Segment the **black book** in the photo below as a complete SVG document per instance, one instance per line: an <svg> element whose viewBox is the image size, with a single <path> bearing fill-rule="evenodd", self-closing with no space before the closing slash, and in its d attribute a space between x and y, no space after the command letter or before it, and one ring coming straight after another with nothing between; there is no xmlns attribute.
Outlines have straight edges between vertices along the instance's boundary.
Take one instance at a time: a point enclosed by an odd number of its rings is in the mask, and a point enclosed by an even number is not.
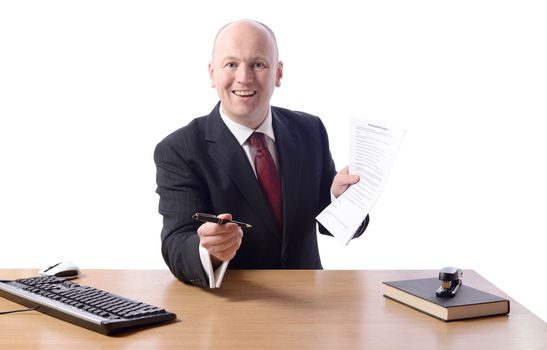
<svg viewBox="0 0 547 350"><path fill-rule="evenodd" d="M510 310L510 304L509 300L490 294L462 284L457 294L453 298L445 297L436 297L436 291L440 285L439 279L435 278L428 278L426 279L419 279L383 282L385 286L384 296L437 318L446 321L450 321L488 316L508 314Z"/></svg>

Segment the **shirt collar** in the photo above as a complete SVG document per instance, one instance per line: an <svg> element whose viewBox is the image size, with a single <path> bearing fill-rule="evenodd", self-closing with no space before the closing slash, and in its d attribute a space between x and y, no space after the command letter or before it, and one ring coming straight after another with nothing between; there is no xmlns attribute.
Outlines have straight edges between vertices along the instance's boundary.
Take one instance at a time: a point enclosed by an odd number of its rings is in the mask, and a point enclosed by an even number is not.
<svg viewBox="0 0 547 350"><path fill-rule="evenodd" d="M263 122L256 130L243 125L237 123L224 114L222 110L222 105L220 105L219 112L221 117L223 121L238 141L240 145L244 144L253 132L260 132L265 134L271 139L275 142L275 136L273 130L272 117L271 106L268 110L267 116Z"/></svg>

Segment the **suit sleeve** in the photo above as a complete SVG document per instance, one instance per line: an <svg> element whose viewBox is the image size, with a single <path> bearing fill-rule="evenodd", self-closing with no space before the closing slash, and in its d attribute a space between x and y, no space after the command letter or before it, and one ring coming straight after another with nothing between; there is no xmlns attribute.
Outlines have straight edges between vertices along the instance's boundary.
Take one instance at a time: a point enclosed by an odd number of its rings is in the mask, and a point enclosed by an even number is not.
<svg viewBox="0 0 547 350"><path fill-rule="evenodd" d="M192 173L192 169L188 165L183 156L174 149L165 139L157 145L154 154L154 159L157 170L156 177L157 187L156 191L159 195L159 212L163 217L163 226L161 234L161 247L163 258L174 276L186 283L203 286L209 286L208 276L203 268L199 254L199 238L197 234L198 223L194 222L191 218L194 213L205 207L204 195L200 191L199 177Z"/></svg>
<svg viewBox="0 0 547 350"><path fill-rule="evenodd" d="M321 183L321 211L331 203L331 185L336 173L335 165L330 152L328 136L325 127L319 119L322 145L323 163L323 175ZM367 227L369 222L369 215L367 215L355 233L352 239L361 236ZM318 224L320 234L332 235L324 226L319 223Z"/></svg>

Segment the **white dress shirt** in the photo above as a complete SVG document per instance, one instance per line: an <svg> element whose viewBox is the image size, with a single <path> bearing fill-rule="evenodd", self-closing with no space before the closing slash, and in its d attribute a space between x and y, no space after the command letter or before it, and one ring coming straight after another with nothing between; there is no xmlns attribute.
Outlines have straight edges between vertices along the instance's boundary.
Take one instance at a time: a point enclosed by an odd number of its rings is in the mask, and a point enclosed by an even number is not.
<svg viewBox="0 0 547 350"><path fill-rule="evenodd" d="M268 113L265 120L256 130L237 123L232 120L223 113L221 104L219 111L223 121L242 147L246 154L256 177L255 160L255 149L249 145L248 139L253 132L261 132L265 134L268 148L277 167L279 168L277 154L275 146L275 136L273 130L271 108L268 109ZM213 268L210 255L206 249L199 244L199 249L200 257L202 265L209 278L209 288L219 288L221 284L228 265L229 261L223 262L215 271Z"/></svg>

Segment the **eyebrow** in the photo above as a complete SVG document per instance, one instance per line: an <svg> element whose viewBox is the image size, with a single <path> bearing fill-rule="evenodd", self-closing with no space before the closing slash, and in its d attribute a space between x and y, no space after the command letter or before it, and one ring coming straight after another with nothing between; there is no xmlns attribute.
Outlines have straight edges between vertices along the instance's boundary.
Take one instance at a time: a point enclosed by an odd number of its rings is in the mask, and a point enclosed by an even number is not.
<svg viewBox="0 0 547 350"><path fill-rule="evenodd" d="M234 56L228 56L224 58L219 62L223 63L227 61L239 61L240 59ZM252 57L251 61L256 61L258 60L267 62L269 64L271 63L265 57L259 56L254 56L256 57Z"/></svg>

